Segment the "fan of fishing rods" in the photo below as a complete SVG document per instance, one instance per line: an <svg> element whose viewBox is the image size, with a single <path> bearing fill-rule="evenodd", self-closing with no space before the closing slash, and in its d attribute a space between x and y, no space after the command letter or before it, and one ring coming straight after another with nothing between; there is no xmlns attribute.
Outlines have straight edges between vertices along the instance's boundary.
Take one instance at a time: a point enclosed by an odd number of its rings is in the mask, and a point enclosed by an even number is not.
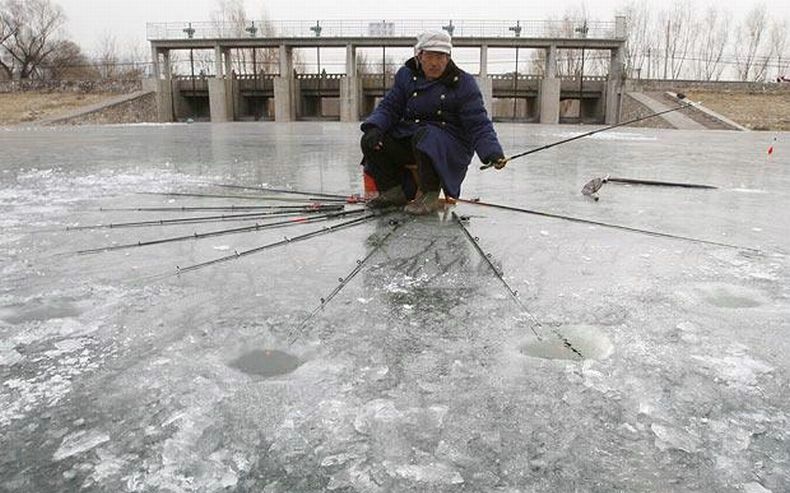
<svg viewBox="0 0 790 493"><path fill-rule="evenodd" d="M364 208L365 198L360 196L289 189L264 186L257 187L234 184L209 183L211 193L149 192L143 194L149 195L195 199L220 199L241 202L223 206L175 206L99 209L103 212L182 213L180 217L68 227L69 231L83 230L178 226L215 223L242 222L246 224L183 235L165 236L150 240L110 245L77 251L77 255L87 255L238 234L290 228L307 225L317 225L308 231L244 250L235 250L230 254L199 263L175 267L175 271L164 276L179 275L295 243L335 233L364 224L387 215L389 219L389 231L373 243L373 247L364 258L357 260L353 269L345 276L338 279L338 284L299 325L290 331L288 343L293 344L312 318L318 313L362 270L366 263L404 223L402 216L389 211L375 212ZM583 224L707 245L757 252L758 250L726 243L594 220L504 204L464 199L447 199L448 205L463 204ZM468 228L468 217L459 215L452 211L452 218L480 256L500 281L520 310L529 319L532 332L540 340L546 329L519 299L518 292L509 285L504 275ZM597 193L605 183L711 189L717 188L706 185L607 177L591 179L582 190L582 194L598 201ZM693 103L684 103L680 106L644 117L588 132L507 158L508 161L587 136L648 118L690 107ZM555 328L548 328L577 359L584 359L583 354Z"/></svg>

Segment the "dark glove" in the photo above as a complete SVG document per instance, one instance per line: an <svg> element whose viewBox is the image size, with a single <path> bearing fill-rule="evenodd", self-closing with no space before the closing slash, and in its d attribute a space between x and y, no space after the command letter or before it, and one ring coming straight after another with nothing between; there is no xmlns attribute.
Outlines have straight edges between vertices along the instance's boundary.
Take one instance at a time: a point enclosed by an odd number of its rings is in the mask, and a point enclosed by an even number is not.
<svg viewBox="0 0 790 493"><path fill-rule="evenodd" d="M484 161L485 164L494 166L497 170L504 168L508 161L503 155L499 154L495 154L487 157Z"/></svg>
<svg viewBox="0 0 790 493"><path fill-rule="evenodd" d="M378 151L383 147L383 133L379 128L372 126L366 130L361 140L361 145L363 152Z"/></svg>

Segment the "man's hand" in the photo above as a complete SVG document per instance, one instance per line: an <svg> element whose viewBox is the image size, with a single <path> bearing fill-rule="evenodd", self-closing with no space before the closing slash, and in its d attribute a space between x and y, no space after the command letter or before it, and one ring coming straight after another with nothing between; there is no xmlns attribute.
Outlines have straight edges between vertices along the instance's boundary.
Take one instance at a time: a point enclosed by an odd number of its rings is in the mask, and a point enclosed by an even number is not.
<svg viewBox="0 0 790 493"><path fill-rule="evenodd" d="M495 169L499 170L505 167L509 159L500 154L496 155L490 156L484 161L487 165L495 167Z"/></svg>
<svg viewBox="0 0 790 493"><path fill-rule="evenodd" d="M361 145L364 150L369 151L380 151L383 147L383 134L379 128L375 127L371 127L367 130L366 130L361 140Z"/></svg>

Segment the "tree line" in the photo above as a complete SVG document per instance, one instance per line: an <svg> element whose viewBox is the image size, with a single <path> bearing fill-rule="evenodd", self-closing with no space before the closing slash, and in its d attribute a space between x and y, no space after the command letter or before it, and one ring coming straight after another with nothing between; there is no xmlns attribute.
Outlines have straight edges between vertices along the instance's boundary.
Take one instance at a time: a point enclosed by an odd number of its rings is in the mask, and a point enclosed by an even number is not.
<svg viewBox="0 0 790 493"><path fill-rule="evenodd" d="M98 41L99 48L89 57L78 44L69 39L64 28L67 19L61 6L49 0L0 0L0 79L96 79L100 78L127 79L141 78L144 74L145 62L138 62L145 57L141 48L129 48L123 56L114 35L103 33Z"/></svg>
<svg viewBox="0 0 790 493"><path fill-rule="evenodd" d="M675 0L655 10L646 0L625 0L618 11L627 18L627 42L624 56L626 75L632 78L765 81L790 72L790 54L788 50L788 20L773 18L764 3L757 3L740 21L733 21L731 13L715 2L703 7L690 0ZM92 79L96 78L133 79L145 76L150 65L146 51L139 46L122 49L113 35L105 33L97 41L98 48L88 56L79 45L69 39L64 28L66 17L63 9L52 0L0 0L0 79ZM273 26L265 20L253 25L242 0L216 0L210 18L217 35L242 37L275 35ZM609 65L609 53L583 52L579 50L561 50L557 68L559 76L578 75L606 75ZM234 72L241 74L279 71L277 49L233 49L231 62ZM584 6L567 10L553 35L569 37L586 36L586 26L594 20ZM196 72L211 73L214 53L196 50L188 53L172 54L172 66ZM386 64L359 55L358 64L360 73L392 72L389 59ZM529 73L539 74L543 71L545 54L538 52L527 61ZM300 55L296 54L293 67L304 72L305 64Z"/></svg>
<svg viewBox="0 0 790 493"><path fill-rule="evenodd" d="M643 0L632 0L623 5L622 12L627 18L628 38L625 58L628 75L633 78L690 79L714 81L722 78L762 82L788 73L790 58L788 51L788 19L774 17L763 2L756 3L743 18L735 22L731 13L719 3L709 3L706 7L690 0L675 0L660 9L653 9Z"/></svg>

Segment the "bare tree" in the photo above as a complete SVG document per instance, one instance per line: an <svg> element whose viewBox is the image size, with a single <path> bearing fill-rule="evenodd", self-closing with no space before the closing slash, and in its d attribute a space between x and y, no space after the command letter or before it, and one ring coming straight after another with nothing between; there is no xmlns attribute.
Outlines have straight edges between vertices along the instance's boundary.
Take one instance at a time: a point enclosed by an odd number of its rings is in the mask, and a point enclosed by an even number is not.
<svg viewBox="0 0 790 493"><path fill-rule="evenodd" d="M268 16L264 8L259 20L255 21L249 18L243 0L216 0L216 8L210 15L216 36L240 38L276 35L274 27L268 20ZM238 73L245 74L255 72L259 74L273 72L277 67L278 49L262 48L254 49L248 48L234 50L232 57L232 67Z"/></svg>
<svg viewBox="0 0 790 493"><path fill-rule="evenodd" d="M573 38L586 37L589 23L589 15L584 4L579 7L567 8L561 20L556 26L552 35L565 38ZM557 66L557 76L567 76L578 75L585 71L582 65L582 50L564 50L558 55Z"/></svg>
<svg viewBox="0 0 790 493"><path fill-rule="evenodd" d="M760 62L760 55L766 56L766 47L768 43L768 16L765 4L761 3L752 8L752 9L739 27L735 47L736 67L739 79L743 81L754 80L764 80L767 61L764 66Z"/></svg>
<svg viewBox="0 0 790 493"><path fill-rule="evenodd" d="M16 24L16 20L11 17L7 11L6 2L0 0L0 68L2 71L0 74L5 78L10 79L12 76L12 72L13 62L3 47L5 42L15 34L18 28Z"/></svg>
<svg viewBox="0 0 790 493"><path fill-rule="evenodd" d="M11 21L15 21L11 17L6 11L5 1L0 4L0 45L17 32L18 26Z"/></svg>
<svg viewBox="0 0 790 493"><path fill-rule="evenodd" d="M578 76L583 73L587 75L606 72L608 65L608 60L603 60L599 57L586 57L582 64L583 50L577 49L564 49L558 51L556 69L557 77L568 76ZM582 38L587 36L590 22L590 17L585 5L568 8L561 19L553 21L548 31L550 36L560 38ZM544 50L534 52L529 60L525 60L529 67L530 72L539 75L545 75L546 54ZM516 70L520 71L516 66Z"/></svg>
<svg viewBox="0 0 790 493"><path fill-rule="evenodd" d="M621 8L621 14L627 18L627 34L624 57L626 73L632 76L645 77L651 75L650 65L652 52L654 45L655 31L652 24L653 16L648 3L643 0L631 0Z"/></svg>
<svg viewBox="0 0 790 493"><path fill-rule="evenodd" d="M124 79L139 79L145 77L146 73L146 63L141 61L146 59L146 49L141 43L137 42L129 41L124 48L120 57L122 69L121 77Z"/></svg>
<svg viewBox="0 0 790 493"><path fill-rule="evenodd" d="M97 73L100 78L109 79L113 79L117 77L118 73L118 66L119 60L116 37L109 31L105 31L99 38L97 48L94 57L94 65Z"/></svg>
<svg viewBox="0 0 790 493"><path fill-rule="evenodd" d="M790 56L786 53L788 45L788 20L775 21L772 26L770 39L771 51L773 55L777 58L776 73L777 77L784 76L790 65Z"/></svg>
<svg viewBox="0 0 790 493"><path fill-rule="evenodd" d="M48 0L6 0L3 4L3 15L4 23L15 28L2 43L2 47L11 63L11 69L18 78L25 79L39 74L39 67L46 64L61 45L60 41L61 29L66 19L61 7ZM7 71L8 62L3 64Z"/></svg>
<svg viewBox="0 0 790 493"><path fill-rule="evenodd" d="M659 17L665 30L663 47L664 57L664 78L678 79L682 75L685 61L689 58L690 49L696 42L699 32L699 27L696 21L690 0L675 0L670 6L668 10L662 11Z"/></svg>
<svg viewBox="0 0 790 493"><path fill-rule="evenodd" d="M695 74L698 79L709 81L720 79L724 68L723 59L725 50L728 44L730 27L730 13L719 11L716 6L710 5L700 23L700 31L699 50Z"/></svg>
<svg viewBox="0 0 790 493"><path fill-rule="evenodd" d="M71 41L66 40L59 42L59 45L50 58L46 67L41 67L45 71L47 77L53 79L93 79L97 75L94 68L77 44Z"/></svg>

